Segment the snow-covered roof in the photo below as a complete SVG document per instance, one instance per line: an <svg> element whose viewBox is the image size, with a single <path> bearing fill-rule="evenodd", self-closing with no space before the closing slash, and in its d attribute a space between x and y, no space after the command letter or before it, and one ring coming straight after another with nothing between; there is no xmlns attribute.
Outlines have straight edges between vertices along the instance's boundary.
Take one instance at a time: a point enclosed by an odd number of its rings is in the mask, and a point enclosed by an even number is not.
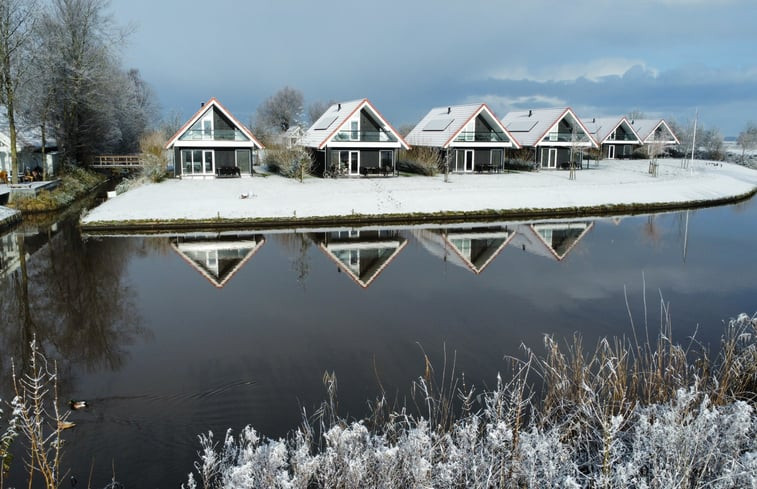
<svg viewBox="0 0 757 489"><path fill-rule="evenodd" d="M631 123L643 143L647 143L654 142L654 135L658 128L661 128L663 132L663 139L656 142L662 142L666 144L681 144L677 137L670 128L664 119L633 119ZM666 132L668 137L664 136Z"/></svg>
<svg viewBox="0 0 757 489"><path fill-rule="evenodd" d="M623 116L615 116L613 117L606 117L600 118L584 119L584 124L598 143L603 144L607 142L618 128L622 126L626 131L636 138L635 140L626 140L625 143L632 144L641 144L641 139L636 130L627 118Z"/></svg>
<svg viewBox="0 0 757 489"><path fill-rule="evenodd" d="M16 125L16 146L18 150L28 147L39 149L42 145L41 129L38 125L34 125L16 115L15 119ZM6 147L10 147L10 141L9 124L5 107L0 108L0 143ZM57 148L57 143L55 138L50 135L48 130L45 138L46 148Z"/></svg>
<svg viewBox="0 0 757 489"><path fill-rule="evenodd" d="M322 149L330 143L354 115L365 109L369 111L375 120L381 124L383 132L385 131L396 139L396 143L389 145L409 149L409 145L401 136L384 118L370 101L365 99L336 103L329 107L321 116L306 132L301 141L302 145L308 147Z"/></svg>
<svg viewBox="0 0 757 489"><path fill-rule="evenodd" d="M545 140L553 127L565 118L577 122L579 136L586 136L588 144L592 147L599 147L587 128L570 107L561 107L559 108L537 109L510 112L502 119L502 123L522 146L534 147L543 144L548 145L553 142Z"/></svg>
<svg viewBox="0 0 757 489"><path fill-rule="evenodd" d="M198 121L214 108L224 115L231 123L249 139L249 141L233 141L233 145L237 147L251 146L262 150L264 147L255 137L249 129L237 119L213 96L209 101L201 105L200 109L172 136L166 144L165 148L169 149L173 148L183 135Z"/></svg>
<svg viewBox="0 0 757 489"><path fill-rule="evenodd" d="M449 148L460 133L465 130L468 123L475 120L480 114L493 130L503 134L503 141L487 141L487 144L519 148L520 146L515 139L496 117L486 104L470 104L440 107L433 108L421 120L406 137L406 141L411 145L426 146L441 148Z"/></svg>

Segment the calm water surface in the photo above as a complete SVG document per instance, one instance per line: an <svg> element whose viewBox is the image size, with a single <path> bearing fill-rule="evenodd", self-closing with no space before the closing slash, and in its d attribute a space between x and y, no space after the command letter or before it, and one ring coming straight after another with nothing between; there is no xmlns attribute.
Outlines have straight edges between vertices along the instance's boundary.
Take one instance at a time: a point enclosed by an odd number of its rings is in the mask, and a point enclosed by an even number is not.
<svg viewBox="0 0 757 489"><path fill-rule="evenodd" d="M101 487L114 473L126 487L178 487L191 469L198 447L196 435L213 429L217 436L250 423L263 434L279 438L298 425L304 408L310 414L324 397L323 372L337 373L341 414L362 417L366 412L366 401L377 395L379 380L391 396L405 397L412 380L423 373L423 351L441 369L444 352L456 355L457 371L479 387L493 384L497 372L507 370L507 355L519 355L521 343L539 350L544 333L566 338L579 331L590 346L602 335L631 335L624 290L637 324L643 324L643 288L645 284L651 328L658 327L660 296L671 306L675 335L682 341L695 332L704 344L716 344L725 321L741 312L757 312L757 199L740 205L658 215L560 222L470 224L446 228L328 229L298 233L242 232L151 237L82 238L74 222L27 224L0 238L0 373L3 399L8 399L11 358L25 362L24 346L35 334L48 357L59 361L62 399L88 399L92 407L71 416L78 426L66 432L66 461L81 482L87 479L90 466L94 467L93 487ZM21 484L18 470L12 484Z"/></svg>

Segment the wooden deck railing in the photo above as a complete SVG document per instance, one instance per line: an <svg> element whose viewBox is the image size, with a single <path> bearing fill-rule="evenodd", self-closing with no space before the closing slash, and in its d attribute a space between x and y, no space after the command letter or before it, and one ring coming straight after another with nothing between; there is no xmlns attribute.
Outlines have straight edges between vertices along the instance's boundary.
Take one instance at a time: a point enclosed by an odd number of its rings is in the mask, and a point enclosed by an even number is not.
<svg viewBox="0 0 757 489"><path fill-rule="evenodd" d="M141 166L142 164L140 159L140 155L100 155L96 156L92 166L97 167L119 168Z"/></svg>

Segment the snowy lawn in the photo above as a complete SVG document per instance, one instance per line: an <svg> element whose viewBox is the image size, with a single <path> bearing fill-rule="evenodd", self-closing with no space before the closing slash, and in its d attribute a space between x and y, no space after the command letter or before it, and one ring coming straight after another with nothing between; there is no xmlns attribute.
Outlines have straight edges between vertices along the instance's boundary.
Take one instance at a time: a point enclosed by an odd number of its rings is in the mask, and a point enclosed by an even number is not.
<svg viewBox="0 0 757 489"><path fill-rule="evenodd" d="M452 174L446 184L443 175L432 177L414 176L410 177L331 179L307 178L304 183L276 176L228 179L199 179L171 180L138 188L111 199L89 212L82 220L83 225L112 222L235 219L285 219L359 215L416 214L489 211L516 212L520 211L622 205L626 206L710 201L747 194L757 188L757 171L726 163L718 166L697 160L684 170L677 160L660 160L658 177L648 174L649 161L645 160L621 161L600 161L598 166L577 171L577 179L571 182L568 171L543 171L530 173L478 174Z"/></svg>

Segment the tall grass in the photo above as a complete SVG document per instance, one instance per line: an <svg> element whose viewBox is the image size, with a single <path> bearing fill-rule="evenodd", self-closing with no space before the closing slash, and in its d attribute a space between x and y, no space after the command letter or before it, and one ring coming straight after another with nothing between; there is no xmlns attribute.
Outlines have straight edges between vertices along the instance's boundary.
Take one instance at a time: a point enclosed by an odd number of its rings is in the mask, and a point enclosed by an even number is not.
<svg viewBox="0 0 757 489"><path fill-rule="evenodd" d="M401 150L398 159L398 168L403 171L428 176L432 176L437 174L444 169L444 161L441 152L436 148L424 146L415 146L408 150Z"/></svg>
<svg viewBox="0 0 757 489"><path fill-rule="evenodd" d="M439 372L424 354L425 370L412 385L410 405L392 406L383 395L374 401L369 417L352 421L339 416L334 373L323 376L328 398L311 418L303 415L303 424L286 439L273 440L261 436L249 426L237 436L228 431L220 444L211 433L200 436L201 456L187 482L188 488L281 487L656 487L757 487L757 417L754 410L757 381L757 318L742 314L728 323L715 358L694 343L687 348L674 342L667 305L661 304L662 326L654 339L645 332L631 339L603 339L588 350L578 335L565 345L546 335L542 354L525 347L521 357L513 360L507 382L498 375L495 389L479 392L456 373L454 359L445 359Z"/></svg>

